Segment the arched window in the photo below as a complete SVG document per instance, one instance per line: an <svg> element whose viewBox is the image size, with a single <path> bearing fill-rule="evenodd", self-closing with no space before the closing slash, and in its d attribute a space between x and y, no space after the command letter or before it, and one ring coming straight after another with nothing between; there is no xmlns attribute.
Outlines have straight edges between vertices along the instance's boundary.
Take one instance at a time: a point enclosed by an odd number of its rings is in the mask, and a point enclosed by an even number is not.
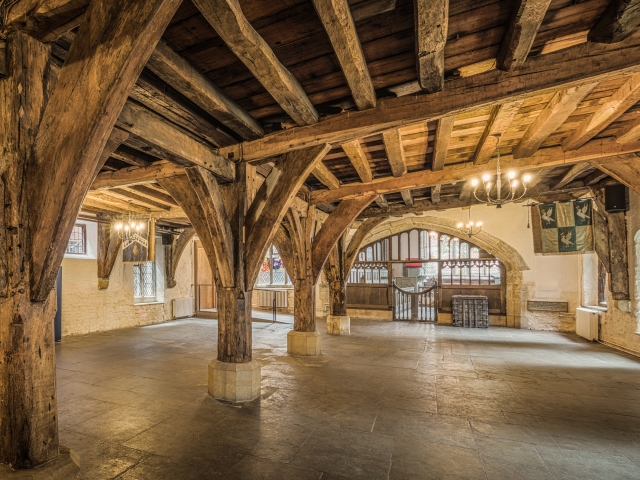
<svg viewBox="0 0 640 480"><path fill-rule="evenodd" d="M475 247L472 247L470 250L470 258L473 259L478 259L480 256L479 252L479 248Z"/></svg>
<svg viewBox="0 0 640 480"><path fill-rule="evenodd" d="M468 259L469 257L469 244L465 242L461 242L463 243L460 243L460 259Z"/></svg>
<svg viewBox="0 0 640 480"><path fill-rule="evenodd" d="M429 239L428 232L424 230L420 230L420 258L424 260L430 259L429 258Z"/></svg>
<svg viewBox="0 0 640 480"><path fill-rule="evenodd" d="M459 239L454 237L450 241L450 258L453 259L459 259L460 257L460 243Z"/></svg>
<svg viewBox="0 0 640 480"><path fill-rule="evenodd" d="M439 239L438 241L439 234L433 231L429 233L430 241L430 258L433 259L438 259L440 258L439 251Z"/></svg>
<svg viewBox="0 0 640 480"><path fill-rule="evenodd" d="M450 239L448 235L441 235L440 240L440 259L447 260L445 259L450 259L450 250L449 243Z"/></svg>
<svg viewBox="0 0 640 480"><path fill-rule="evenodd" d="M276 247L273 245L269 247L266 253L256 281L256 286L267 286L290 285L291 282L285 268L284 263Z"/></svg>

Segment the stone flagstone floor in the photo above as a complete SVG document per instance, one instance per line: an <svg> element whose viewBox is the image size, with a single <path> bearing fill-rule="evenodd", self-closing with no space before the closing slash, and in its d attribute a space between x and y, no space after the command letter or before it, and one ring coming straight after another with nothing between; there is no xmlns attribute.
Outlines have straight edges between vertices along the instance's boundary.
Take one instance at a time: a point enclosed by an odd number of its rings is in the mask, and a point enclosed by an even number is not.
<svg viewBox="0 0 640 480"><path fill-rule="evenodd" d="M286 334L291 324L259 322L253 324L254 357L263 364L262 398L241 406L220 403L207 396L207 365L216 355L217 321L189 319L153 326L65 338L57 347L60 440L80 454L82 479L274 479L493 479L640 479L640 360L571 335L497 328L478 330L420 324L353 321L351 337L330 337L323 333L323 355L318 358L293 358L286 355Z"/></svg>

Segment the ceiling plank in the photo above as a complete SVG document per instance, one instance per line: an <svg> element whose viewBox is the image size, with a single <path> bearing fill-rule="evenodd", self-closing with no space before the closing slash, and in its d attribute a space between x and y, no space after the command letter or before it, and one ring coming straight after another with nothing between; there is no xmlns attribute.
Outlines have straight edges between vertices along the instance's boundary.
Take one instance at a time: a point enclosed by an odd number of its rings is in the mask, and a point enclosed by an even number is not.
<svg viewBox="0 0 640 480"><path fill-rule="evenodd" d="M565 151L577 149L598 134L640 100L640 72L630 76L626 83L606 102L591 116L583 121L573 133L563 141L563 147Z"/></svg>
<svg viewBox="0 0 640 480"><path fill-rule="evenodd" d="M129 190L133 191L139 194L159 201L170 206L178 206L178 203L167 193L162 192L156 189L152 188L147 185L132 185L125 188Z"/></svg>
<svg viewBox="0 0 640 480"><path fill-rule="evenodd" d="M407 173L407 169L401 137L399 129L394 129L383 132L383 139L388 161L390 165L393 176L399 177Z"/></svg>
<svg viewBox="0 0 640 480"><path fill-rule="evenodd" d="M609 173L604 172L597 168L595 170L584 179L584 184L587 186L591 186L596 184L603 180L610 175L607 174Z"/></svg>
<svg viewBox="0 0 640 480"><path fill-rule="evenodd" d="M503 135L511 125L524 100L520 99L513 102L507 102L493 107L489 120L476 149L473 159L476 165L486 164L489 161L496 151L497 146L499 142L499 136Z"/></svg>
<svg viewBox="0 0 640 480"><path fill-rule="evenodd" d="M543 142L573 113L579 104L584 98L598 83L589 83L578 87L572 87L566 90L558 91L534 121L528 128L523 136L513 150L513 154L515 158L524 158L533 155Z"/></svg>
<svg viewBox="0 0 640 480"><path fill-rule="evenodd" d="M373 174L367 157L359 140L358 139L341 144L343 150L351 162L357 173L361 181L366 183L373 181Z"/></svg>
<svg viewBox="0 0 640 480"><path fill-rule="evenodd" d="M503 38L500 50L497 59L497 67L502 70L508 71L520 68L525 62L533 44L538 30L543 20L549 6L552 0L516 0L507 29Z"/></svg>
<svg viewBox="0 0 640 480"><path fill-rule="evenodd" d="M573 165L571 168L555 185L553 185L552 189L559 189L567 185L581 174L587 170L588 170L594 167L588 162L583 162Z"/></svg>
<svg viewBox="0 0 640 480"><path fill-rule="evenodd" d="M154 181L158 179L185 174L184 167L180 166L168 161L160 161L152 164L147 167L131 167L111 172L103 172L97 175L91 187L91 190L98 190L142 184Z"/></svg>
<svg viewBox="0 0 640 480"><path fill-rule="evenodd" d="M629 35L640 23L640 1L636 0L612 0L591 29L588 34L588 40L592 42L605 43L613 43L621 41Z"/></svg>
<svg viewBox="0 0 640 480"><path fill-rule="evenodd" d="M156 210L157 209L165 210L170 211L171 207L163 203L152 200L142 195L136 194L136 193L119 188L115 188L108 191L109 195L118 198L122 199L126 201L131 201L136 204L149 208Z"/></svg>
<svg viewBox="0 0 640 480"><path fill-rule="evenodd" d="M159 116L144 107L131 102L127 102L121 112L116 124L121 128L147 141L160 150L167 159L177 161L186 161L192 164L200 166L210 171L223 179L230 181L235 180L235 165L227 159L214 152L212 148L192 137L178 128L165 121Z"/></svg>
<svg viewBox="0 0 640 480"><path fill-rule="evenodd" d="M313 0L317 12L325 28L333 47L356 105L359 110L375 107L376 103L376 94L352 16L347 0Z"/></svg>
<svg viewBox="0 0 640 480"><path fill-rule="evenodd" d="M410 206L409 207L413 206L414 202L413 196L412 195L411 190L403 190L400 192L406 206Z"/></svg>
<svg viewBox="0 0 640 480"><path fill-rule="evenodd" d="M290 71L281 64L270 47L251 25L244 15L239 4L238 0L194 0L194 4L229 47L290 117L299 125L309 125L318 122L318 113L297 80Z"/></svg>
<svg viewBox="0 0 640 480"><path fill-rule="evenodd" d="M264 133L261 125L248 113L185 59L171 49L162 39L152 54L146 66L159 77L183 95L244 139L250 140L262 137Z"/></svg>
<svg viewBox="0 0 640 480"><path fill-rule="evenodd" d="M351 7L351 12L354 22L357 22L395 9L396 5L396 0L368 0L370 1L361 2Z"/></svg>
<svg viewBox="0 0 640 480"><path fill-rule="evenodd" d="M432 170L435 171L441 170L444 168L447 152L448 150L455 119L455 115L449 115L438 120L432 164Z"/></svg>
<svg viewBox="0 0 640 480"><path fill-rule="evenodd" d="M425 170L409 173L401 177L389 177L377 179L367 184L346 184L335 190L318 190L311 193L311 203L315 205L334 202L359 195L392 193L407 189L422 188L439 184L446 184L464 181L480 176L488 170L495 170L497 166L497 160L493 159L486 165L474 165L470 163L459 165L446 166L442 171L433 171ZM603 162L611 162L613 157L616 161L628 158L622 155L632 154L640 151L640 142L632 144L620 145L612 139L605 139L589 142L580 149L569 152L563 152L561 147L555 147L547 148L537 151L533 156L521 159L515 159L510 155L501 156L501 165L504 171L509 169L520 170L535 170L548 167L569 165L590 160L596 166Z"/></svg>
<svg viewBox="0 0 640 480"><path fill-rule="evenodd" d="M451 79L444 91L430 95L410 95L394 98L380 98L375 108L358 112L348 112L328 117L315 125L294 128L277 132L260 139L220 149L221 154L234 153L234 158L249 161L257 161L275 156L291 150L326 142L339 143L379 133L389 129L424 121L434 120L446 115L522 98L537 92L578 87L586 83L598 82L623 74L640 71L640 32L635 32L622 42L610 45L584 43L553 53L530 58L523 67L514 72L494 70L468 78Z"/></svg>
<svg viewBox="0 0 640 480"><path fill-rule="evenodd" d="M131 149L125 146L124 149L122 146L111 153L111 157L128 164L134 166L142 167L147 166L151 163L144 159L133 153L133 149Z"/></svg>
<svg viewBox="0 0 640 480"><path fill-rule="evenodd" d="M320 161L316 166L312 172L312 173L316 178L319 181L329 189L332 190L338 189L340 185L340 181L338 179L334 174L330 172L326 165Z"/></svg>
<svg viewBox="0 0 640 480"><path fill-rule="evenodd" d="M447 38L449 15L449 0L414 0L414 7L416 42L416 60L418 79L421 88L428 93L434 93L442 91L444 86L444 51Z"/></svg>

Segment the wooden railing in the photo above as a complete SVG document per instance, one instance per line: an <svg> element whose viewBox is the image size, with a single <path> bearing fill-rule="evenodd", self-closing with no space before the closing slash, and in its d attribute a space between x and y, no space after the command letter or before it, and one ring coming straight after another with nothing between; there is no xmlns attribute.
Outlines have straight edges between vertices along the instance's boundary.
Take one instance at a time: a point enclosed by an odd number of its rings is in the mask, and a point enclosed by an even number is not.
<svg viewBox="0 0 640 480"><path fill-rule="evenodd" d="M397 287L394 283L393 287L393 320L417 321L422 322L437 322L438 289L438 285L432 286L420 292L410 292Z"/></svg>

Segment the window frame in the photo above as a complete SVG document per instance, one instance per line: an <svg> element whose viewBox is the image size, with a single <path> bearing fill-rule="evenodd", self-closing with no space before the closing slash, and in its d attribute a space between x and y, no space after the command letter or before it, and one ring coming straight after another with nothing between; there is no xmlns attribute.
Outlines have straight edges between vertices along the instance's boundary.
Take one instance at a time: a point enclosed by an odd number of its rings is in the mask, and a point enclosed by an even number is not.
<svg viewBox="0 0 640 480"><path fill-rule="evenodd" d="M86 225L78 223L74 224L73 228L67 243L67 247L65 250L65 255L80 255L87 256L87 240ZM75 228L80 228L81 232L82 247L82 251L81 253L69 251L69 246L73 232Z"/></svg>
<svg viewBox="0 0 640 480"><path fill-rule="evenodd" d="M156 261L148 261L144 263L137 263L133 264L133 295L135 304L141 304L154 303L158 302L157 269ZM151 280L150 284L153 285L153 297L148 296L144 296L144 286L145 282L143 278L147 275L141 268L150 264ZM140 290L143 296L136 296L136 278L140 278ZM140 273L136 276L136 270Z"/></svg>

